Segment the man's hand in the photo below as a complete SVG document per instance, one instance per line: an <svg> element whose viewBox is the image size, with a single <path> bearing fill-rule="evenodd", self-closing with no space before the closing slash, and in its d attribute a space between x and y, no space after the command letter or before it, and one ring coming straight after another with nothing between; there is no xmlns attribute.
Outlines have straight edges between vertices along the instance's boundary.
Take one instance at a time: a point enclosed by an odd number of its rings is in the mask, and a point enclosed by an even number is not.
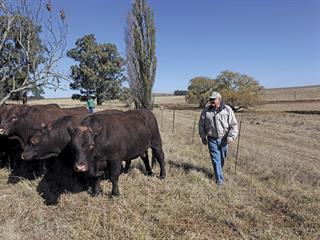
<svg viewBox="0 0 320 240"><path fill-rule="evenodd" d="M227 144L231 144L229 143L233 142L233 138L229 137L227 137Z"/></svg>
<svg viewBox="0 0 320 240"><path fill-rule="evenodd" d="M207 139L205 137L201 139L203 144L206 145L207 145Z"/></svg>

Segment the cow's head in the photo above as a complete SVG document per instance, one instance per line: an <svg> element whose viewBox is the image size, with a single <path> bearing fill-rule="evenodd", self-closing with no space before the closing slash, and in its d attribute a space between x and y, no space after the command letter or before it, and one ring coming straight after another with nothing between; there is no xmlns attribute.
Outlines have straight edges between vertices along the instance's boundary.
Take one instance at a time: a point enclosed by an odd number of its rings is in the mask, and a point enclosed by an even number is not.
<svg viewBox="0 0 320 240"><path fill-rule="evenodd" d="M31 138L29 139L25 148L20 158L26 161L29 161L33 159L44 159L58 156L66 145L67 145L70 140L70 135L68 140L62 137L63 133L57 129L50 123L47 125L42 124L40 129L35 131Z"/></svg>
<svg viewBox="0 0 320 240"><path fill-rule="evenodd" d="M74 166L75 171L80 172L89 172L89 174L94 175L94 157L96 145L96 139L100 132L102 128L97 126L93 127L83 126L81 125L75 129L72 135L71 142L74 154L75 161Z"/></svg>
<svg viewBox="0 0 320 240"><path fill-rule="evenodd" d="M9 106L5 112L4 110L1 114L0 127L0 135L3 136L7 136L9 135L16 130L17 124L20 119L21 119L27 108L27 107L21 108L23 107L17 106Z"/></svg>

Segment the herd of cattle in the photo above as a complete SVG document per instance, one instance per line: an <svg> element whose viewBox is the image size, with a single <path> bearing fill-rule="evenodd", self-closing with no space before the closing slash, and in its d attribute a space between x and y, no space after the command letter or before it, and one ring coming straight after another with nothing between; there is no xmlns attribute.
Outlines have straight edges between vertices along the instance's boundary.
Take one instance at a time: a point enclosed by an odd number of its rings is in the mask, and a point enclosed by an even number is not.
<svg viewBox="0 0 320 240"><path fill-rule="evenodd" d="M22 176L27 170L32 172L31 176L35 176L44 169L48 171L58 171L56 176L62 179L65 172L71 172L71 176L85 182L92 195L96 196L102 192L100 182L106 175L112 183L112 195L119 195L118 178L122 170L122 161L127 162L123 171L129 171L131 160L140 156L144 163L147 175L153 175L148 158L148 149L152 148L152 162L158 162L160 166L160 178L166 178L164 154L162 148L162 143L157 122L152 112L148 110L130 110L125 112L116 110L107 110L88 115L87 109L83 107L69 108L61 108L55 104L30 106L24 105L4 105L0 107L0 160L1 166L10 168L12 180L18 175ZM63 167L64 169L52 167L53 163Z"/></svg>

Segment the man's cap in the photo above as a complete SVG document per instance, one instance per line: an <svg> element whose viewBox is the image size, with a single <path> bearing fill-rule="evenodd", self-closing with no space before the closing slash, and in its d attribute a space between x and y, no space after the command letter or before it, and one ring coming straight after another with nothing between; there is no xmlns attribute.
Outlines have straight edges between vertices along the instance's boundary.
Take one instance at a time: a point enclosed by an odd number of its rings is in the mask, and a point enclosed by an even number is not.
<svg viewBox="0 0 320 240"><path fill-rule="evenodd" d="M216 91L214 91L213 93L212 91L211 97L210 95L209 99L213 99L220 98L221 99L222 98L220 93Z"/></svg>

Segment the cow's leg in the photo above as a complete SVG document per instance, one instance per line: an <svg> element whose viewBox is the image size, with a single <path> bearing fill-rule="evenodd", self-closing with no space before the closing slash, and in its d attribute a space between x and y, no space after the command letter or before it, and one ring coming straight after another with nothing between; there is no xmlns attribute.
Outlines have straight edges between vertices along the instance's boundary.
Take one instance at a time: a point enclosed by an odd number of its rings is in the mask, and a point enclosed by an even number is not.
<svg viewBox="0 0 320 240"><path fill-rule="evenodd" d="M143 160L145 166L146 172L146 174L150 176L154 174L153 173L150 166L149 162L148 151L145 152L145 153L141 155L141 159Z"/></svg>
<svg viewBox="0 0 320 240"><path fill-rule="evenodd" d="M125 167L123 171L124 173L128 173L130 169L131 164L131 160L127 160L125 163Z"/></svg>
<svg viewBox="0 0 320 240"><path fill-rule="evenodd" d="M114 161L110 162L110 180L112 183L112 195L115 196L119 196L120 194L118 186L118 180L121 170L121 161Z"/></svg>
<svg viewBox="0 0 320 240"><path fill-rule="evenodd" d="M166 172L165 165L164 154L161 146L155 145L156 146L152 146L152 152L153 154L160 166L160 178L162 178L162 179L166 177Z"/></svg>
<svg viewBox="0 0 320 240"><path fill-rule="evenodd" d="M98 196L101 192L102 193L101 185L100 183L101 181L99 177L97 178L92 178L91 187L92 188L91 191L91 196L94 197Z"/></svg>

